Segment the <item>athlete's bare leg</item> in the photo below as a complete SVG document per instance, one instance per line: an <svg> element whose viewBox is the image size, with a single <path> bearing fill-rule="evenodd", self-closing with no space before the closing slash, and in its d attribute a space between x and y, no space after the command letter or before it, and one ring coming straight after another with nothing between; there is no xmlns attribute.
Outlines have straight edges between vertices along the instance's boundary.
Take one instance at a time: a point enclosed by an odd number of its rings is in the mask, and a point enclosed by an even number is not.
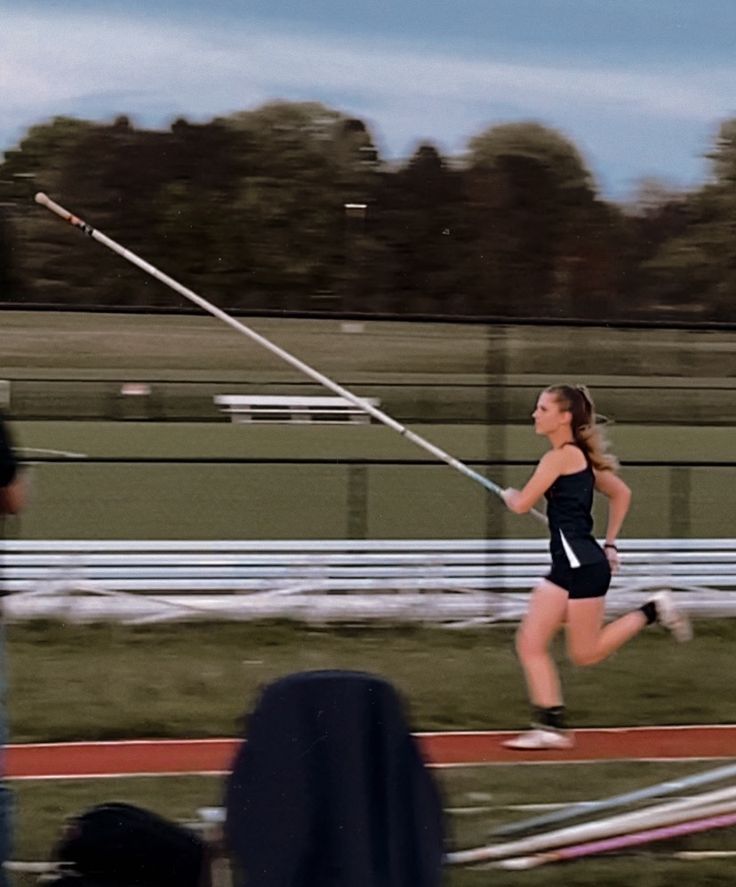
<svg viewBox="0 0 736 887"><path fill-rule="evenodd" d="M549 651L550 643L565 621L568 604L568 595L566 591L544 579L533 591L528 610L522 621L516 636L516 650L524 672L529 697L532 704L541 708L549 708L562 705L562 695L557 669Z"/></svg>
<svg viewBox="0 0 736 887"><path fill-rule="evenodd" d="M635 610L603 626L604 606L604 596L595 598L573 599L569 601L567 611L566 636L568 655L573 663L580 666L589 666L604 660L642 630L648 622L641 610Z"/></svg>

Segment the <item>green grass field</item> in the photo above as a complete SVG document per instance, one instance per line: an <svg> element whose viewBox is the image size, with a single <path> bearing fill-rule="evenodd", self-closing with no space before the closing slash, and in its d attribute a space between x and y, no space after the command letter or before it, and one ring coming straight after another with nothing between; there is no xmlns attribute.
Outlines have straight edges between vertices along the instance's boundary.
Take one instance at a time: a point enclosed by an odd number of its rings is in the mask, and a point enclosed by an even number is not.
<svg viewBox="0 0 736 887"><path fill-rule="evenodd" d="M735 336L729 332L555 327L522 327L506 325L435 324L248 318L244 322L309 364L365 396L379 396L385 409L402 421L510 423L526 421L538 388L562 378L587 382L597 393L599 410L623 423L716 424L736 420L733 376L723 373L731 364ZM210 316L162 316L0 311L0 378L12 381L11 409L18 418L114 418L131 415L145 418L215 420L214 393L320 392L320 387L255 343ZM120 402L120 383L138 380L150 382L154 391L146 406Z"/></svg>
<svg viewBox="0 0 736 887"><path fill-rule="evenodd" d="M31 459L37 449L83 454L90 458L37 463L31 466L31 505L10 532L29 538L174 538L190 539L249 538L345 538L352 534L372 538L471 538L487 536L539 536L537 522L505 512L495 497L390 430L379 426L253 427L219 423L66 422L15 422L17 440ZM634 503L623 533L632 537L730 536L733 528L722 517L731 511L736 431L725 427L654 428L631 425L616 427L611 435L624 465L624 476L634 492ZM439 446L474 465L492 461L487 474L500 485L522 485L543 448L529 427L484 427L480 425L420 425L417 430ZM713 462L711 466L679 467L678 461L698 461L705 456ZM526 460L526 466L505 466L506 458ZM597 516L602 521L605 503L600 501ZM350 491L360 489L360 507ZM426 458L426 465L406 463ZM655 464L630 465L638 460Z"/></svg>
<svg viewBox="0 0 736 887"><path fill-rule="evenodd" d="M432 458L384 427L233 427L215 408L212 395L229 391L319 391L316 386L258 346L209 317L120 315L0 311L0 378L10 379L10 406L18 441L30 459L37 450L67 450L109 462L43 462L33 467L34 502L16 532L28 537L208 538L472 537L487 535L536 535L534 523L507 515L486 493L441 464L406 466L406 460ZM617 420L610 433L636 498L625 532L633 536L723 536L731 532L721 517L730 510L736 447L736 381L725 373L734 344L733 333L525 327L247 318L256 330L362 394L379 396L385 409L452 454L477 464L491 461L490 475L501 485L522 483L529 469L504 467L507 460L535 460L543 449L526 421L538 388L562 375L592 384L601 410ZM153 390L146 403L120 399L122 382L148 380ZM273 460L322 460L322 464L275 465ZM360 489L361 513L353 513L356 487ZM685 462L714 463L712 467L678 467ZM233 464L238 459L262 460L262 465ZM351 468L348 460L367 460L365 468ZM629 468L634 461L667 463ZM135 459L158 459L158 463L134 464Z"/></svg>
<svg viewBox="0 0 736 887"><path fill-rule="evenodd" d="M32 622L8 625L11 734L16 741L29 741L237 735L240 716L251 706L260 687L279 676L296 671L326 668L356 669L382 674L397 686L409 702L412 722L417 730L512 728L525 725L527 713L523 683L513 650L513 626L458 631L439 628L335 628L322 630L291 623L243 624L191 623L151 626L93 625L85 626ZM571 718L579 726L736 722L736 703L729 664L736 639L736 622L707 619L698 623L696 641L684 647L674 643L659 629L648 630L610 660L592 669L576 669L563 663L563 678L568 689Z"/></svg>
<svg viewBox="0 0 736 887"><path fill-rule="evenodd" d="M490 373L516 375L547 374L642 377L721 377L732 356L734 333L690 330L551 327L522 327L509 324L494 325L368 321L363 323L281 318L245 318L241 321L309 363L320 364L324 370L366 381L405 379L406 375L429 374L462 382ZM278 376L280 371L292 377L294 372L256 344L245 339L216 319L206 315L174 316L7 311L0 311L0 367L20 375L52 373L86 373L89 378L115 377L118 371L142 368L156 374L153 378L188 379L226 372Z"/></svg>

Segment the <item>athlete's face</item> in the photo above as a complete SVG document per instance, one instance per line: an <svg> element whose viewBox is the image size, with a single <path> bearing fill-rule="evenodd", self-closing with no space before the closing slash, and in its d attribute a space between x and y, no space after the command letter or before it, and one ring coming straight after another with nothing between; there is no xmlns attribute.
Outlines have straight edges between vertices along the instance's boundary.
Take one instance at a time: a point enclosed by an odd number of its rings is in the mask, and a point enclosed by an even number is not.
<svg viewBox="0 0 736 887"><path fill-rule="evenodd" d="M537 401L536 407L532 415L534 421L535 433L542 435L547 435L556 431L565 425L569 425L571 420L570 412L561 408L556 396L548 392L542 392Z"/></svg>

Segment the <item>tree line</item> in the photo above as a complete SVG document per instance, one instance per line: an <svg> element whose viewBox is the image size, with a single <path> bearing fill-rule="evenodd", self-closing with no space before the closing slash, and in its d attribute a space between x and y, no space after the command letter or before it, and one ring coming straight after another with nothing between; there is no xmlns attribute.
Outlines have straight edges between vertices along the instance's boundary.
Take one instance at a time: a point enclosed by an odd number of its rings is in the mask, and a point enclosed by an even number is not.
<svg viewBox="0 0 736 887"><path fill-rule="evenodd" d="M41 189L127 247L227 310L317 311L347 313L605 320L648 319L731 321L736 288L736 119L724 122L709 155L711 175L700 188L676 192L650 181L626 206L603 199L576 145L555 130L530 121L493 126L473 137L463 158L444 157L433 144L423 144L401 165L384 161L366 124L317 103L272 102L256 109L197 124L179 119L167 131L138 129L125 116L107 124L62 117L33 127L0 164L0 303L135 308L177 304L179 297L92 242L79 239L31 201Z"/></svg>

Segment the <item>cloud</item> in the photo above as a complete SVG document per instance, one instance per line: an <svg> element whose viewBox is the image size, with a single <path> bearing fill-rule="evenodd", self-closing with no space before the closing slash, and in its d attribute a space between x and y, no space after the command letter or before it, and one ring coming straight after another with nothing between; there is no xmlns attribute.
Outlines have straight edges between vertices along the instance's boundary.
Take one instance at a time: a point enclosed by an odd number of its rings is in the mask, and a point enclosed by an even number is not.
<svg viewBox="0 0 736 887"><path fill-rule="evenodd" d="M29 125L60 113L104 119L125 112L144 125L161 125L180 115L201 119L254 106L270 98L311 98L359 114L369 113L391 155L406 151L408 139L431 138L458 148L458 141L500 118L541 118L565 129L565 122L589 112L598 121L604 114L635 119L706 125L726 114L731 104L730 87L736 70L651 70L597 65L592 62L558 60L536 63L472 55L404 41L302 34L243 23L216 26L203 23L106 14L5 12L0 40L0 103L5 121L0 129L0 147L9 145Z"/></svg>

